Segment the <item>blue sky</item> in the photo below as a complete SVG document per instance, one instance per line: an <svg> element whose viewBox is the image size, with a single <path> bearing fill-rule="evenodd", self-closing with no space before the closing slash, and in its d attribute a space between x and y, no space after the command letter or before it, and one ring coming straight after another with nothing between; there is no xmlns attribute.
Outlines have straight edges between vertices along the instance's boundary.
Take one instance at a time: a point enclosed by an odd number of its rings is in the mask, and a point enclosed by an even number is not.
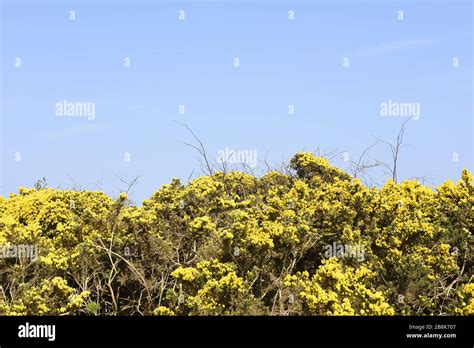
<svg viewBox="0 0 474 348"><path fill-rule="evenodd" d="M418 103L421 115L407 124L405 142L399 164L399 178L425 177L434 185L459 178L462 168L473 169L473 129L472 2L467 0L399 1L116 1L46 1L0 0L1 6L1 133L0 194L5 196L23 186L32 186L37 179L45 177L51 187L69 188L75 183L87 189L101 188L113 196L125 188L120 179L129 180L140 175L131 197L139 203L175 176L186 181L192 172L199 175L199 163L194 152L182 142L192 142L189 133L175 121L187 124L201 139L212 157L225 148L257 151L258 158L275 164L288 159L297 151L330 150L336 148L355 158L377 138L392 141L404 119L399 116L380 116L380 105L389 100L400 103ZM95 103L95 117L58 117L55 104L65 101ZM390 160L390 149L379 143L371 152L372 157L386 161ZM345 170L347 165L340 156L332 162ZM179 10L184 10L186 20L179 20ZM382 173L374 172L374 176L383 181ZM127 56L130 60L130 67L123 66ZM179 112L179 105L185 105L184 115ZM233 66L236 56L240 62L240 67ZM75 10L75 20L70 20L71 10ZM294 105L294 114L289 114L289 105ZM294 20L289 19L289 11L294 11ZM348 58L349 66L343 67L344 58ZM260 161L257 169L265 170ZM452 66L455 57L459 66Z"/></svg>

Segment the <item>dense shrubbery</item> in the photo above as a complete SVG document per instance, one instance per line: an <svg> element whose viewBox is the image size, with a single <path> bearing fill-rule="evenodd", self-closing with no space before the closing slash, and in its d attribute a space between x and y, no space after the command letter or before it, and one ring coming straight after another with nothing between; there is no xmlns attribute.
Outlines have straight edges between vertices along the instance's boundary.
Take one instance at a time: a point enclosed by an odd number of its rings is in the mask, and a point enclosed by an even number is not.
<svg viewBox="0 0 474 348"><path fill-rule="evenodd" d="M0 197L0 246L38 245L39 260L17 257L0 259L0 313L8 315L40 314L146 315L410 315L474 314L474 285L472 281L474 212L473 176L466 170L457 184L447 182L434 190L415 181L406 181L399 184L389 181L380 189L367 187L321 158L300 152L291 160L291 173L270 172L260 178L241 172L219 173L194 179L186 186L175 180L165 185L140 207L130 206L125 193L115 200L100 192L58 190L45 188L23 189L6 199ZM326 255L328 244L357 248L360 258L349 254Z"/></svg>

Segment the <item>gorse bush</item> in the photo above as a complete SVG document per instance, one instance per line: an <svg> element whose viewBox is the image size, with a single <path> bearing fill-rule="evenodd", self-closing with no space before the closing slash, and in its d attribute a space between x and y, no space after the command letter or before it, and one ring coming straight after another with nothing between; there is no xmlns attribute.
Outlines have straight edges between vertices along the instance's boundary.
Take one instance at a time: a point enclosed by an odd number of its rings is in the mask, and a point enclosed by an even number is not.
<svg viewBox="0 0 474 348"><path fill-rule="evenodd" d="M289 173L271 171L259 178L243 172L220 172L198 178L185 185L176 179L161 188L140 207L130 205L126 194L122 194L115 200L101 192L57 190L40 186L30 189L22 188L7 199L0 197L0 245L4 253L0 263L0 314L8 315L283 315L474 315L473 251L474 197L473 177L466 169L456 184L448 181L434 190L413 180L396 184L390 180L381 188L369 188L325 160L307 153L298 153L291 159ZM36 246L37 258L20 254L14 246Z"/></svg>

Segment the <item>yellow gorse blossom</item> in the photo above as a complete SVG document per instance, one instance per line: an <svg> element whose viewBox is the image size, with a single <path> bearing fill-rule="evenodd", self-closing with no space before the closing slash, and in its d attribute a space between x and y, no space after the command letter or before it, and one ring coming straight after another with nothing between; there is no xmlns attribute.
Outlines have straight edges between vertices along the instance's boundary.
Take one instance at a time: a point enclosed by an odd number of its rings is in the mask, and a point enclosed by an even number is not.
<svg viewBox="0 0 474 348"><path fill-rule="evenodd" d="M330 165L327 160L308 153L297 153L290 162L289 172L271 171L260 177L240 172L219 172L195 179L185 185L176 179L163 186L139 207L132 206L125 192L114 199L101 192L23 188L6 198L0 197L0 314L17 315L105 314L154 315L434 315L440 314L470 315L474 313L474 287L472 283L474 215L474 196L473 175L464 169L458 183L448 181L436 188L427 187L416 181L405 181L398 184L389 179L381 188L369 188L343 171ZM38 255L20 254L23 246L38 248Z"/></svg>

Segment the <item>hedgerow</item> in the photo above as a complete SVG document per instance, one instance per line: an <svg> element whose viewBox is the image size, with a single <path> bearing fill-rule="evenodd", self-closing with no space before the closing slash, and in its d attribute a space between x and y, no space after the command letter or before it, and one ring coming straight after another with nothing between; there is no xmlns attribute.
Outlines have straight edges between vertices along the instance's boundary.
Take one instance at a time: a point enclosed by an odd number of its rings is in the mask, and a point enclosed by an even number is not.
<svg viewBox="0 0 474 348"><path fill-rule="evenodd" d="M466 169L456 184L449 181L434 189L411 180L397 184L390 179L380 188L367 187L323 158L307 153L298 153L291 159L289 172L271 171L260 177L241 172L219 172L197 178L185 185L176 179L163 186L139 207L133 206L124 192L116 200L101 192L62 190L39 187L30 189L20 188L18 193L0 199L0 246L9 252L0 259L0 315L358 315L474 315L473 252L474 210L473 177ZM35 246L39 254L34 258L12 253L17 245Z"/></svg>

